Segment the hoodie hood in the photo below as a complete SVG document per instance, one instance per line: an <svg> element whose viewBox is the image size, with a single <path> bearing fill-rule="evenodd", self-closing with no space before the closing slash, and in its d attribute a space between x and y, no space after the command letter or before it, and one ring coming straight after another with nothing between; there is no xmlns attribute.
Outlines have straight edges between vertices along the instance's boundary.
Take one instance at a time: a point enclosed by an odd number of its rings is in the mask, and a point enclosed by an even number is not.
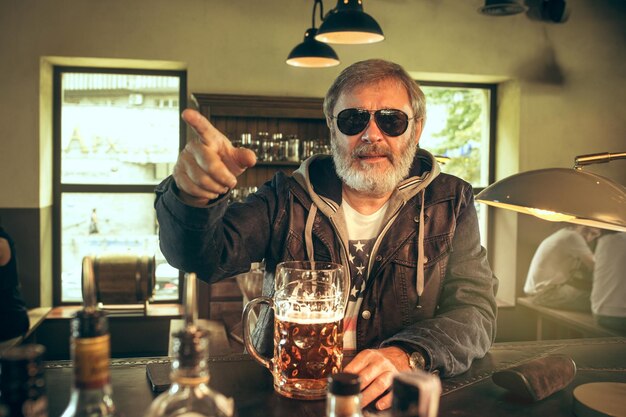
<svg viewBox="0 0 626 417"><path fill-rule="evenodd" d="M337 175L331 155L314 155L303 162L293 174L293 178L306 190L319 210L330 218L339 211L342 201L342 181ZM428 186L440 173L440 167L434 156L424 149L418 149L407 178L400 182L390 197L387 213L395 212L400 207Z"/></svg>
<svg viewBox="0 0 626 417"><path fill-rule="evenodd" d="M342 207L342 180L337 176L332 156L328 155L314 155L303 162L293 174L293 178L307 191L311 198L313 203L309 212L305 230L306 247L309 259L314 259L311 230L314 218L318 210L329 218L345 248L348 243L348 234ZM425 189L440 173L440 167L432 154L425 150L418 148L407 178L400 182L390 196L389 203L383 222L383 228L372 250L372 256L376 253L380 242L400 210L410 198L420 197L419 212L418 245L416 276L417 295L421 296L424 288L424 265L425 261L423 253Z"/></svg>

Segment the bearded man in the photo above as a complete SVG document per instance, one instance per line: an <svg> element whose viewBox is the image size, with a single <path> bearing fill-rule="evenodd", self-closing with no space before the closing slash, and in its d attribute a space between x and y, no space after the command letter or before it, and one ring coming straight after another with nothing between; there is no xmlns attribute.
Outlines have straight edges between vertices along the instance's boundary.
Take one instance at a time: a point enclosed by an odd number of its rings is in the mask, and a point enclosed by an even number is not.
<svg viewBox="0 0 626 417"><path fill-rule="evenodd" d="M378 410L391 407L390 387L394 373L418 367L447 377L467 371L473 360L484 356L495 339L497 281L490 268L480 238L471 185L456 177L442 173L433 155L418 147L425 119L425 99L422 90L400 65L382 60L367 60L350 65L337 77L325 96L324 111L331 134L332 156L316 155L306 159L292 176L279 173L243 203L228 205L226 195L236 184L236 177L257 162L252 150L236 148L197 111L185 110L182 117L197 134L200 140L188 143L180 155L172 176L158 186L156 206L160 228L161 250L170 264L182 270L196 272L201 279L212 282L247 271L251 263L266 260L265 290L271 289L277 263L292 260L311 260L341 263L351 270L351 292L344 319L344 349L357 354L344 370L360 375L363 406L373 403ZM273 314L267 308L260 313L254 335L255 345L260 352L271 355L273 344Z"/></svg>

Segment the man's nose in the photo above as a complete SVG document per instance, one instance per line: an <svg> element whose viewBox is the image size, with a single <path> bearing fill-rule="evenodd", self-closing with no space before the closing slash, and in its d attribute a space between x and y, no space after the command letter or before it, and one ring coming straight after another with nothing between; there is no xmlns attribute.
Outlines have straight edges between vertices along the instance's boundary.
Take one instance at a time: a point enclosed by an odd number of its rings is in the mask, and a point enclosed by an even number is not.
<svg viewBox="0 0 626 417"><path fill-rule="evenodd" d="M384 138L383 134L376 123L374 117L371 117L370 121L361 136L361 141L368 143L372 143L380 141Z"/></svg>

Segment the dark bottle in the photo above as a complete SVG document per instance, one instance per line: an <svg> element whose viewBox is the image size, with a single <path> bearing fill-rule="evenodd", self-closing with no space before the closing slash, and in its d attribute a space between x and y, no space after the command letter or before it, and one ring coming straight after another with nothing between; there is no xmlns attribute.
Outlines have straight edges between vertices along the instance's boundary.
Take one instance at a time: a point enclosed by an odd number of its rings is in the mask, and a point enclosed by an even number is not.
<svg viewBox="0 0 626 417"><path fill-rule="evenodd" d="M326 406L326 417L362 417L360 386L360 380L357 374L341 372L329 376L327 399Z"/></svg>
<svg viewBox="0 0 626 417"><path fill-rule="evenodd" d="M396 375L393 380L392 387L392 401L391 416L396 417L436 417L438 413L438 409L441 392L441 383L438 376L419 370L408 372L403 372Z"/></svg>
<svg viewBox="0 0 626 417"><path fill-rule="evenodd" d="M12 348L5 352L0 360L0 417L47 417L47 407L48 407L43 366L43 357L45 349L42 345L34 344L28 344Z"/></svg>
<svg viewBox="0 0 626 417"><path fill-rule="evenodd" d="M79 310L71 321L71 355L73 363L74 378L70 401L61 417L109 417L116 416L115 406L113 401L109 367L110 363L110 341L106 313L100 310L90 309Z"/></svg>

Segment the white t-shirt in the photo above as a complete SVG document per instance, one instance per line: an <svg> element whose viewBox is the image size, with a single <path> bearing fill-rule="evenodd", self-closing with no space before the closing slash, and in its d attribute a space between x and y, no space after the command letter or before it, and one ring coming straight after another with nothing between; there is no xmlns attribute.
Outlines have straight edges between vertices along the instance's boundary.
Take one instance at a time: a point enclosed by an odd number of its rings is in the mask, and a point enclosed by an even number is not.
<svg viewBox="0 0 626 417"><path fill-rule="evenodd" d="M591 295L591 300L592 312L597 315L617 317L626 317L626 232L603 235L598 240L595 252L595 261L593 283Z"/></svg>
<svg viewBox="0 0 626 417"><path fill-rule="evenodd" d="M371 251L376 238L380 232L383 220L388 204L387 203L374 213L370 215L363 215L350 206L344 198L342 205L349 238L349 258L351 281L351 290L344 318L344 326L343 343L344 351L351 351L356 350L356 329L359 311L363 296L363 292L368 276L368 268Z"/></svg>
<svg viewBox="0 0 626 417"><path fill-rule="evenodd" d="M524 292L529 295L535 294L543 288L551 284L561 284L565 282L570 278L572 273L580 265L582 257L593 257L593 253L581 234L574 230L567 228L563 228L551 235L541 242L534 255L530 265L524 288Z"/></svg>

